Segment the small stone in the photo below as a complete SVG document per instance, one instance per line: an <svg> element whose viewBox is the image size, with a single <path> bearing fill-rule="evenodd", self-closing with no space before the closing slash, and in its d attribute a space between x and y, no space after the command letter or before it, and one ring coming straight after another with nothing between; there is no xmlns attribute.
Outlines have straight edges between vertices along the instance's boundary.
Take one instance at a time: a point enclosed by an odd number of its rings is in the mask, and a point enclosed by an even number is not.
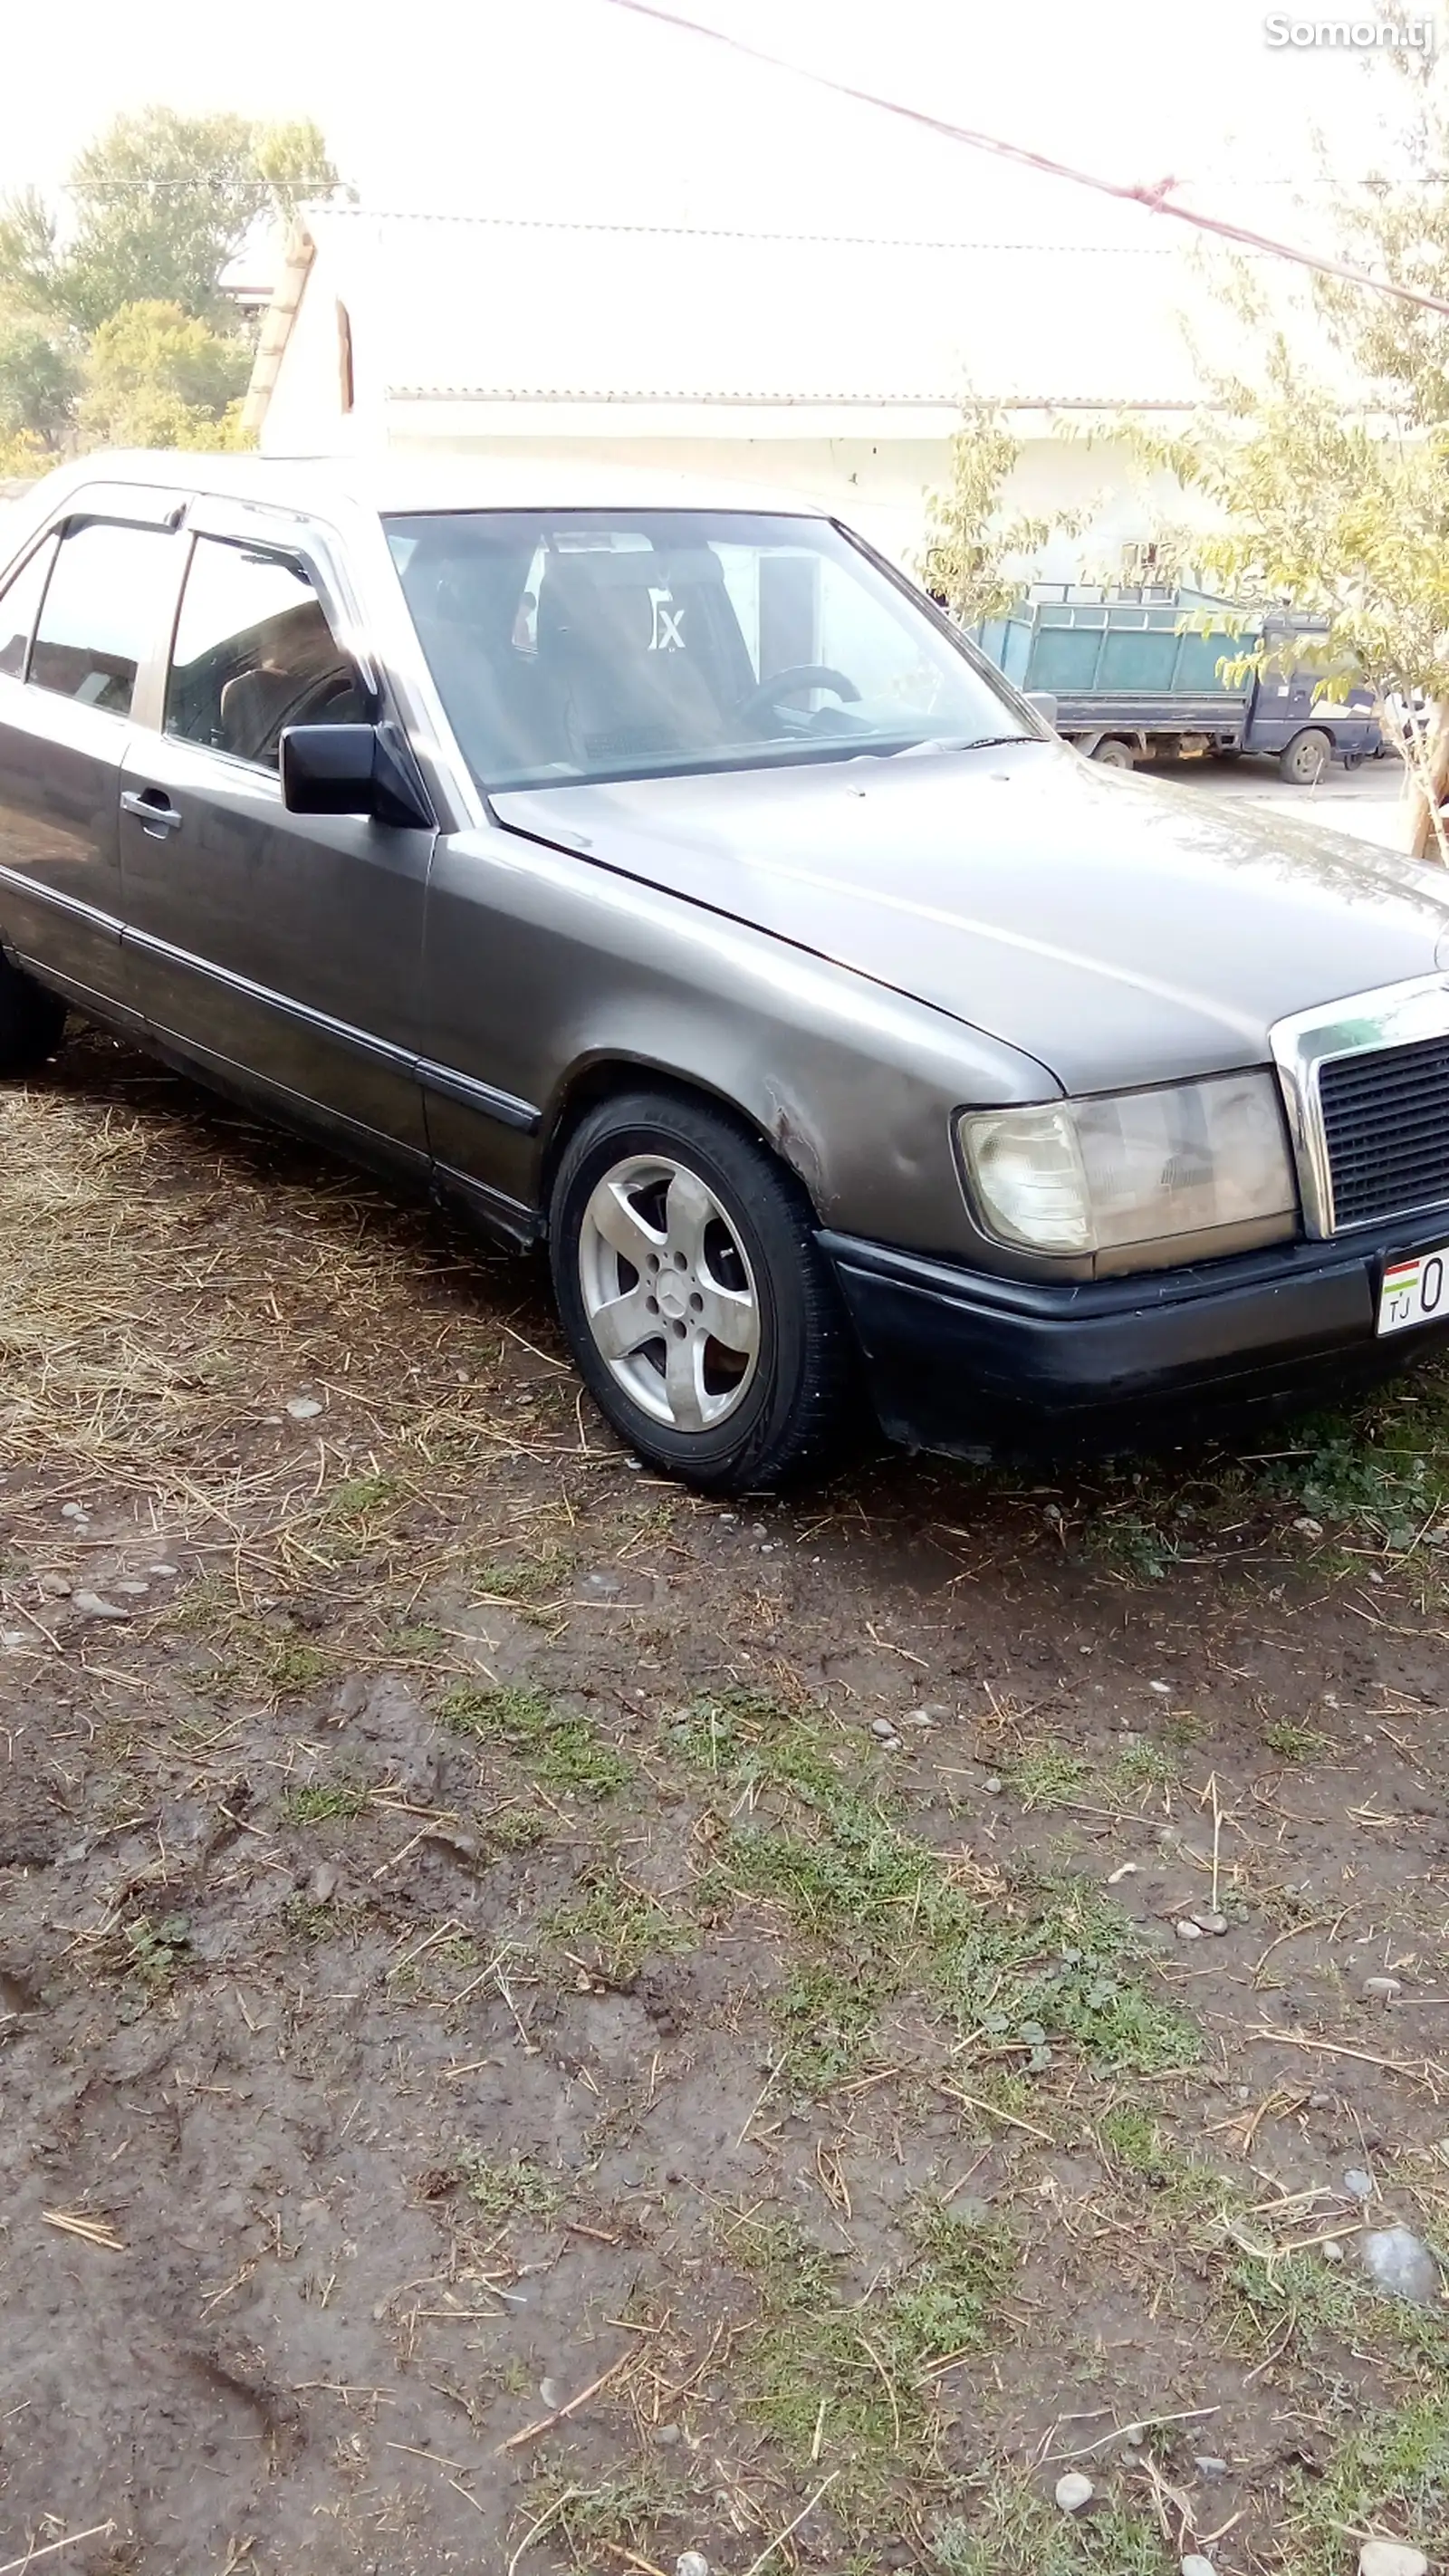
<svg viewBox="0 0 1449 2576"><path fill-rule="evenodd" d="M1092 2502L1095 2491L1092 2480L1076 2470L1061 2476L1055 2487L1055 2501L1062 2512L1071 2515L1079 2514Z"/></svg>
<svg viewBox="0 0 1449 2576"><path fill-rule="evenodd" d="M550 2411L556 2410L562 2401L557 2383L551 2378L545 2377L540 2381L538 2393L541 2403Z"/></svg>
<svg viewBox="0 0 1449 2576"><path fill-rule="evenodd" d="M1319 2249L1323 2260L1331 2264L1341 2264L1344 2260L1344 2250L1342 2242L1335 2238L1328 2238L1322 2241Z"/></svg>
<svg viewBox="0 0 1449 2576"><path fill-rule="evenodd" d="M1229 1919L1219 1912L1209 1911L1197 1912L1194 1919L1203 1933L1216 1937L1223 1937L1230 1929Z"/></svg>
<svg viewBox="0 0 1449 2576"><path fill-rule="evenodd" d="M311 1901L320 1905L332 1903L339 1884L340 1874L336 1864L324 1861L318 1864L312 1873L308 1885L308 1894Z"/></svg>
<svg viewBox="0 0 1449 2576"><path fill-rule="evenodd" d="M680 2554L676 2561L676 2576L710 2576L709 2562L702 2552L694 2549L689 2549Z"/></svg>
<svg viewBox="0 0 1449 2576"><path fill-rule="evenodd" d="M1181 2576L1217 2576L1212 2564L1208 2558L1200 2553L1191 2553L1181 2559Z"/></svg>
<svg viewBox="0 0 1449 2576"><path fill-rule="evenodd" d="M79 1504L72 1502L61 1507L61 1516L72 1521L85 1521L89 1516L85 1508Z"/></svg>
<svg viewBox="0 0 1449 2576"><path fill-rule="evenodd" d="M1294 1519L1292 1526L1298 1532L1308 1537L1316 1539L1324 1535L1324 1525L1313 1516L1303 1515Z"/></svg>
<svg viewBox="0 0 1449 2576"><path fill-rule="evenodd" d="M283 1415L276 1413L269 1413L261 1417L263 1427L281 1427L284 1420Z"/></svg>
<svg viewBox="0 0 1449 2576"><path fill-rule="evenodd" d="M676 2423L664 2423L657 2428L655 2439L658 2446L668 2448L678 2447L682 2440L681 2427Z"/></svg>
<svg viewBox="0 0 1449 2576"><path fill-rule="evenodd" d="M882 1749L892 1752L902 1752L905 1748L903 1738L898 1734L894 1734L882 1740Z"/></svg>
<svg viewBox="0 0 1449 2576"><path fill-rule="evenodd" d="M1402 1981L1396 1977L1388 1974L1370 1977L1364 1982L1363 1993L1366 1999L1390 2001L1400 1996L1403 1990Z"/></svg>
<svg viewBox="0 0 1449 2576"><path fill-rule="evenodd" d="M1371 2175L1361 2169L1353 2168L1346 2171L1343 2176L1343 2188L1350 2197L1364 2203L1373 2196L1374 2184Z"/></svg>
<svg viewBox="0 0 1449 2576"><path fill-rule="evenodd" d="M128 1609L120 1606L89 1590L79 1590L72 1595L73 1608L83 1617L94 1620L125 1620L131 1615Z"/></svg>
<svg viewBox="0 0 1449 2576"><path fill-rule="evenodd" d="M1309 2095L1308 2106L1310 2110L1321 2111L1332 2107L1333 2096L1327 2090L1316 2090Z"/></svg>
<svg viewBox="0 0 1449 2576"><path fill-rule="evenodd" d="M70 1597L73 1588L68 1579L56 1573L42 1573L38 1578L38 1587L43 1597L54 1599L62 1599Z"/></svg>
<svg viewBox="0 0 1449 2576"><path fill-rule="evenodd" d="M1164 1697L1171 1697L1171 1685L1161 1680L1151 1680L1148 1685L1149 1689L1155 1694Z"/></svg>
<svg viewBox="0 0 1449 2576"><path fill-rule="evenodd" d="M150 1586L147 1581L139 1578L118 1579L113 1585L113 1589L118 1593L133 1597L142 1597L149 1593Z"/></svg>
<svg viewBox="0 0 1449 2576"><path fill-rule="evenodd" d="M0 1631L0 1646L7 1651L17 1651L30 1642L30 1631L6 1629Z"/></svg>
<svg viewBox="0 0 1449 2576"><path fill-rule="evenodd" d="M1358 2562L1359 2576L1428 2576L1429 2561L1423 2552L1409 2544L1380 2540L1370 2540L1362 2545Z"/></svg>
<svg viewBox="0 0 1449 2576"><path fill-rule="evenodd" d="M299 1421L313 1419L324 1410L321 1401L313 1397L298 1396L287 1400L285 1408L286 1413L291 1419Z"/></svg>
<svg viewBox="0 0 1449 2576"><path fill-rule="evenodd" d="M1194 1918L1184 1917L1176 1922L1176 1936L1183 1941L1193 1942L1205 1937L1203 1927Z"/></svg>
<svg viewBox="0 0 1449 2576"><path fill-rule="evenodd" d="M894 1736L896 1731L894 1723L887 1718L881 1717L870 1722L870 1731L879 1740L883 1741Z"/></svg>
<svg viewBox="0 0 1449 2576"><path fill-rule="evenodd" d="M1193 2461L1194 2470L1202 2479L1215 2480L1226 2475L1228 2471L1228 2461L1214 2455L1196 2455Z"/></svg>
<svg viewBox="0 0 1449 2576"><path fill-rule="evenodd" d="M1440 2298L1440 2268L1427 2247L1410 2230L1400 2225L1366 2234L1361 2241L1362 2262L1374 2284L1387 2295L1422 2305L1435 2305Z"/></svg>
<svg viewBox="0 0 1449 2576"><path fill-rule="evenodd" d="M721 1511L717 1516L719 1522L723 1525L734 1525L738 1523L739 1515L731 1511Z"/></svg>
<svg viewBox="0 0 1449 2576"><path fill-rule="evenodd" d="M148 1574L154 1577L173 1578L179 1573L179 1568L174 1564L166 1562L158 1562L151 1565L147 1568Z"/></svg>

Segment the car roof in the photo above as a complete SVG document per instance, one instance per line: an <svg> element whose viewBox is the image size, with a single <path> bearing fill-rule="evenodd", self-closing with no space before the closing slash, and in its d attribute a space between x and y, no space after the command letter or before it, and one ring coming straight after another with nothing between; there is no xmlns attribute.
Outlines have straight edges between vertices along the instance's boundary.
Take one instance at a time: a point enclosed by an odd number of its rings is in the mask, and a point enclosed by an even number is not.
<svg viewBox="0 0 1449 2576"><path fill-rule="evenodd" d="M98 483L133 483L302 510L324 510L340 501L381 514L487 510L629 509L752 512L826 518L825 507L801 496L711 477L589 460L565 461L528 454L482 459L464 455L284 458L183 451L94 451L46 478L29 496L30 504L48 509L67 492Z"/></svg>

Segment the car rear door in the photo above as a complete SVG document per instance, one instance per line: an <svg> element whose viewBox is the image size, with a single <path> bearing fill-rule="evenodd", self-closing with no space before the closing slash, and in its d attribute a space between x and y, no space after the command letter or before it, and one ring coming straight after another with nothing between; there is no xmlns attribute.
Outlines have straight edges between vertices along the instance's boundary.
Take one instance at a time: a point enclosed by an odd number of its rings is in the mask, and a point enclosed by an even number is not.
<svg viewBox="0 0 1449 2576"><path fill-rule="evenodd" d="M120 773L135 719L158 684L158 665L173 614L184 547L174 528L183 504L176 494L95 490L79 494L26 558L0 604L0 942L78 1004L110 1017L124 1016L117 806Z"/></svg>
<svg viewBox="0 0 1449 2576"><path fill-rule="evenodd" d="M189 555L158 732L132 740L122 770L120 853L129 988L157 1042L222 1082L332 1132L355 1150L426 1165L427 1139L416 1071L424 896L434 833L355 818L292 816L282 802L277 749L285 726L365 719L379 706L378 677L339 639L356 614L339 596L336 552L276 514L201 503L188 518Z"/></svg>

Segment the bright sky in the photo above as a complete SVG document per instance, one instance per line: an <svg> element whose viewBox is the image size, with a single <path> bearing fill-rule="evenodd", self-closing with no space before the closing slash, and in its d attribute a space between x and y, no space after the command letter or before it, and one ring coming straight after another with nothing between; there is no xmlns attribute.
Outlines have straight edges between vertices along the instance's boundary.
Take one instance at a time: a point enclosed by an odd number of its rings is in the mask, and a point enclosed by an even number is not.
<svg viewBox="0 0 1449 2576"><path fill-rule="evenodd" d="M54 63L31 22L28 71L11 58L0 107L0 193L31 181L53 189L76 149L115 113L158 99L192 111L228 107L256 116L316 115L343 171L371 204L561 217L1050 240L1058 228L1111 240L1116 220L1104 203L1003 171L685 35L641 21L600 0L348 0L247 0L226 43L226 18L189 0L66 0ZM1324 132L1336 164L1356 175L1371 159L1374 93L1386 77L1343 51L1272 50L1262 0L1012 0L675 0L679 7L783 56L1134 181L1174 177L1193 201L1301 236L1312 227L1293 195L1314 173L1313 130ZM1366 0L1305 0L1295 17L1362 16Z"/></svg>

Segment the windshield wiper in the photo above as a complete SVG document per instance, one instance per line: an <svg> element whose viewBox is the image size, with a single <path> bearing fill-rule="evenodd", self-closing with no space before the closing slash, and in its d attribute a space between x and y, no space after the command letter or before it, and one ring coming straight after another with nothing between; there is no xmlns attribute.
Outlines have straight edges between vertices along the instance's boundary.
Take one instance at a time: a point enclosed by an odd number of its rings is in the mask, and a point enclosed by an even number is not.
<svg viewBox="0 0 1449 2576"><path fill-rule="evenodd" d="M902 746L893 756L904 756L925 753L953 753L983 748L1005 747L1036 739L1028 734L992 737L925 737Z"/></svg>

